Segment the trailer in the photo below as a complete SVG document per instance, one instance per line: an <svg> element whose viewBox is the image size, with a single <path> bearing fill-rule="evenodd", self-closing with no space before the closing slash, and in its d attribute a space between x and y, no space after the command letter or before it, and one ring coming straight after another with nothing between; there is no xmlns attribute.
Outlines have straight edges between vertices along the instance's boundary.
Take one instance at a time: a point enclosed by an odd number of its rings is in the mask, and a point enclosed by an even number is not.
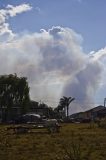
<svg viewBox="0 0 106 160"><path fill-rule="evenodd" d="M47 120L46 120L42 123L34 123L36 124L32 123L23 124L15 125L16 124L7 127L7 131L11 131L16 134L20 133L24 133L33 132L37 130L38 129L45 129L50 133L58 133L60 131L60 127L61 127L59 123L58 123L56 119L49 119Z"/></svg>

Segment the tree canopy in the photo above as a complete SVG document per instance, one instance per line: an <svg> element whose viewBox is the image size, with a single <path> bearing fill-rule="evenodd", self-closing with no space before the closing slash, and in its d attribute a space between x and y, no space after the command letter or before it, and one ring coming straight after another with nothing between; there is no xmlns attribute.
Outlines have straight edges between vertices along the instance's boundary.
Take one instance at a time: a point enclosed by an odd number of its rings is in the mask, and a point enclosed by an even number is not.
<svg viewBox="0 0 106 160"><path fill-rule="evenodd" d="M64 97L60 98L60 100L59 104L58 109L62 110L66 108L67 118L69 115L69 106L72 101L76 99L72 97L68 97L62 96Z"/></svg>
<svg viewBox="0 0 106 160"><path fill-rule="evenodd" d="M27 78L23 77L17 77L16 73L15 75L9 74L11 75L4 75L0 76L0 106L2 110L4 108L8 111L6 112L10 112L12 107L18 106L20 109L20 113L26 113L30 97L29 99L29 89L28 85Z"/></svg>

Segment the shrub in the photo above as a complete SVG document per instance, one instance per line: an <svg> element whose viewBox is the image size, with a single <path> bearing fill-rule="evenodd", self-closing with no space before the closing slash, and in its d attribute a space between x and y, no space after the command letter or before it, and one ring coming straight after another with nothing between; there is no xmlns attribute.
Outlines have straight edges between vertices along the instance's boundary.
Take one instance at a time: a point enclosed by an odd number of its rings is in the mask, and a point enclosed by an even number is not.
<svg viewBox="0 0 106 160"><path fill-rule="evenodd" d="M82 141L83 143L83 139L79 134L77 138L75 138L75 136L73 132L72 131L71 138L71 142L68 143L70 144L67 144L63 142L62 144L63 154L62 152L61 156L57 156L56 159L57 160L89 160L91 159L91 155L93 151L93 146L89 145L86 145L86 147L84 150L83 145Z"/></svg>

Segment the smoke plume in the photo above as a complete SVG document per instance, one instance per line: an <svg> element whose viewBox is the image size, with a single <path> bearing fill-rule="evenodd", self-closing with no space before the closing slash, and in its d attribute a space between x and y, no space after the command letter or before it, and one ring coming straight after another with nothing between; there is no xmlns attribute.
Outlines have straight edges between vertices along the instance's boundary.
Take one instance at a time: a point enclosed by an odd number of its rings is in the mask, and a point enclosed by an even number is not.
<svg viewBox="0 0 106 160"><path fill-rule="evenodd" d="M69 28L65 28L58 26L47 30L43 29L38 33L26 34L16 34L12 39L7 41L3 39L3 34L0 38L1 41L0 46L0 63L1 65L0 70L0 74L10 74L17 73L18 76L23 76L27 77L30 87L30 94L32 99L37 100L42 100L46 103L56 108L55 102L59 102L59 98L64 95L65 96L70 96L75 97L75 101L73 101L71 113L76 111L85 110L91 107L93 107L95 95L97 91L100 87L100 83L104 84L106 78L102 75L105 71L106 48L102 49L97 52L92 52L88 54L84 53L82 45L83 40L82 36L78 34L73 30ZM8 6L8 9L13 11L9 12L10 16L15 16L17 13L22 12L22 7L19 12L15 10L14 11L12 6ZM0 25L2 29L3 23L6 24L4 17L0 15L2 23ZM24 9L23 11L31 9L29 8ZM12 32L8 32L10 35Z"/></svg>

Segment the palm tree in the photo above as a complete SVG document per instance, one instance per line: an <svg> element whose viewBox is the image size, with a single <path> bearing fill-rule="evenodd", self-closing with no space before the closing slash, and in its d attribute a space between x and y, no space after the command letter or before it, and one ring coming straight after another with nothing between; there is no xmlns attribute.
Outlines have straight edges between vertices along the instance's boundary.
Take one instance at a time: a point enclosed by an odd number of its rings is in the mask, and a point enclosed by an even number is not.
<svg viewBox="0 0 106 160"><path fill-rule="evenodd" d="M75 98L69 97L62 96L64 97L60 99L60 104L59 102L60 106L63 106L61 107L65 109L66 107L66 113L68 114L66 114L68 118L69 114L69 106L72 101L76 99Z"/></svg>

